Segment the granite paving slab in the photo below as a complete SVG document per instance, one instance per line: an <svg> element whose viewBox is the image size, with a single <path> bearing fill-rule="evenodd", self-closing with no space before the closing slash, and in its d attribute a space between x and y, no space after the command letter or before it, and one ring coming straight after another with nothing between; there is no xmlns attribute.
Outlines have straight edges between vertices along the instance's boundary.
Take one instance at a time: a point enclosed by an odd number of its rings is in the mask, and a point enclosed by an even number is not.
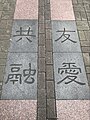
<svg viewBox="0 0 90 120"><path fill-rule="evenodd" d="M56 0L51 0L51 19L54 20L75 20L73 9L72 2L72 0L58 0L54 1Z"/></svg>
<svg viewBox="0 0 90 120"><path fill-rule="evenodd" d="M11 37L10 41L11 39L10 49L9 47L9 52L30 52L28 53L33 52L37 52L38 40L38 21L36 20L14 20L12 30Z"/></svg>
<svg viewBox="0 0 90 120"><path fill-rule="evenodd" d="M81 52L79 39L78 36L76 25L75 21L63 21L56 20L52 21L52 32L53 46L53 52L68 52L66 53L71 52L71 53L74 52Z"/></svg>
<svg viewBox="0 0 90 120"><path fill-rule="evenodd" d="M56 98L57 99L69 99L73 100L72 99L76 100L81 99L90 99L90 90L89 88L87 79L85 71L84 64L82 57L82 53L54 53L54 68L55 82Z"/></svg>
<svg viewBox="0 0 90 120"><path fill-rule="evenodd" d="M19 120L17 119L22 120L36 120L37 114L37 100L0 100L0 119L3 120Z"/></svg>
<svg viewBox="0 0 90 120"><path fill-rule="evenodd" d="M56 101L57 107L57 116L58 120L90 120L90 101L88 100L58 100Z"/></svg>
<svg viewBox="0 0 90 120"><path fill-rule="evenodd" d="M14 19L30 19L28 20L32 19L30 20L34 19L38 19L38 0L17 0L16 5L16 7L14 15Z"/></svg>
<svg viewBox="0 0 90 120"><path fill-rule="evenodd" d="M9 53L8 56L5 74L3 85L1 99L25 99L36 100L37 98L37 53L21 53L23 54L19 53Z"/></svg>

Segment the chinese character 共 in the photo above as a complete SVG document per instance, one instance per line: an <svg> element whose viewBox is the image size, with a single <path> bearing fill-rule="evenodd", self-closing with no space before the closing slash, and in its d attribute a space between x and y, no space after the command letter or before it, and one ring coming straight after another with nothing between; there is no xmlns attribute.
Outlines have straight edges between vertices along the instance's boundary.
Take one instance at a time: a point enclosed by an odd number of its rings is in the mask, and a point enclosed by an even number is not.
<svg viewBox="0 0 90 120"><path fill-rule="evenodd" d="M19 34L13 35L13 37L15 37L19 36L20 38L15 42L18 42L22 40L23 36L27 38L26 39L30 42L31 42L33 41L29 38L32 37L37 37L34 35L30 34L30 32L33 32L29 26L28 30L23 30L21 26L19 31L17 31L15 32Z"/></svg>

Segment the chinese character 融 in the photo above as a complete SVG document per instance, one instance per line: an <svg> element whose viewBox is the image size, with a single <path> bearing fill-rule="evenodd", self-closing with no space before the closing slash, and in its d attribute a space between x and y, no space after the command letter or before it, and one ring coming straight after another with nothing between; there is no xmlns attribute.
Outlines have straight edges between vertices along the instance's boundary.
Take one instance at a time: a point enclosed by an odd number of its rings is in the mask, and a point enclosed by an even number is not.
<svg viewBox="0 0 90 120"><path fill-rule="evenodd" d="M17 73L20 71L20 66L21 68L22 64L11 64L10 67L11 65L11 70L12 74L9 74L6 82L5 83L6 85L9 81L10 79L10 82L14 83L13 84L18 81L19 81L20 85L22 83L21 76L22 78L22 74Z"/></svg>
<svg viewBox="0 0 90 120"><path fill-rule="evenodd" d="M81 68L79 68L74 64L76 63L63 63L62 65L64 66L62 68L58 68L58 74L62 74L60 75L64 74L67 76L56 84L59 84L67 79L68 80L70 81L66 82L64 83L66 84L70 84L68 83L74 82L78 83L80 85L85 85L85 83L80 82L75 79L79 78L76 76L81 73L82 73L81 70Z"/></svg>
<svg viewBox="0 0 90 120"><path fill-rule="evenodd" d="M25 82L26 83L30 84L34 83L35 79L32 77L36 74L36 70L35 69L31 69L31 63L29 63L29 69L27 69L23 70L23 76L26 77ZM32 81L28 81L28 78L30 77Z"/></svg>
<svg viewBox="0 0 90 120"><path fill-rule="evenodd" d="M70 34L66 34L66 32L74 32L76 31L67 31L69 30L66 31L64 27L64 30L63 31L59 31L59 30L55 32L63 32L61 36L57 39L54 41L58 41L62 38L65 38L60 42L62 43L68 40L74 43L78 43L77 42L71 39L70 38Z"/></svg>
<svg viewBox="0 0 90 120"><path fill-rule="evenodd" d="M21 26L20 29L21 30L16 31L16 35L13 35L13 37L15 37L19 36L20 38L15 42L18 42L22 40L24 36L25 38L26 36L26 39L30 42L31 42L33 41L29 38L32 37L36 37L36 35L33 35L29 33L33 32L29 26L28 30L23 30Z"/></svg>
<svg viewBox="0 0 90 120"><path fill-rule="evenodd" d="M12 82L14 85L15 83L16 82L20 82L18 83L22 84L22 76L25 77L24 82L28 84L30 84L34 83L35 79L34 78L35 73L36 75L36 70L31 68L31 63L29 63L29 68L28 69L24 69L23 71L23 75L19 73L21 69L22 65L23 64L13 64L9 65L11 66L11 74L9 74L6 82L5 83L6 85L9 81Z"/></svg>

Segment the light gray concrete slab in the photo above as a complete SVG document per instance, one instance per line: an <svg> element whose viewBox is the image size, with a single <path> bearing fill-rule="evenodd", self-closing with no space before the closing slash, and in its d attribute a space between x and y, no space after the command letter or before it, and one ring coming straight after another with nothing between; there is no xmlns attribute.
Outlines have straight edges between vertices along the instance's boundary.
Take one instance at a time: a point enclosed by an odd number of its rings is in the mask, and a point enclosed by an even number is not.
<svg viewBox="0 0 90 120"><path fill-rule="evenodd" d="M76 26L75 21L62 21L56 20L58 21L54 20L56 21L52 21L52 33L53 45L54 49L53 47L53 52L81 52L79 40Z"/></svg>
<svg viewBox="0 0 90 120"><path fill-rule="evenodd" d="M38 40L38 21L36 20L14 20L12 30L11 39L11 43L10 47L9 52L37 52Z"/></svg>
<svg viewBox="0 0 90 120"><path fill-rule="evenodd" d="M59 99L77 99L75 100L82 99L90 99L90 90L88 84L84 67L84 63L82 57L82 53L54 53L54 68L55 82L56 98Z"/></svg>
<svg viewBox="0 0 90 120"><path fill-rule="evenodd" d="M36 100L37 98L37 53L9 53L7 61L6 70L6 74L4 78L3 87L2 92L1 99L25 99Z"/></svg>

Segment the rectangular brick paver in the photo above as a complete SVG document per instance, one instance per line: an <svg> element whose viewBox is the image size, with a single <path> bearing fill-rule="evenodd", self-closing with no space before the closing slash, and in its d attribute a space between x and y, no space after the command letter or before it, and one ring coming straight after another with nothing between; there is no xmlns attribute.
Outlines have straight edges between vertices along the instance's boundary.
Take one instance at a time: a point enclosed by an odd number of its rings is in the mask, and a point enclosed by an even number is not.
<svg viewBox="0 0 90 120"><path fill-rule="evenodd" d="M56 120L57 115L56 114L56 110L55 97L54 80L53 67L54 69L53 64L53 58L52 35L51 21L51 17L50 2L49 0L39 0L39 25L38 23L39 27L39 35L38 40L39 44L38 49L39 53L38 54L38 65L39 63L38 68L38 98L37 105L38 103L37 114L37 119L39 120L43 120L41 119L45 120L47 119L49 120L54 119ZM51 101L53 101L53 100L55 101L51 103L50 101L49 103L49 97Z"/></svg>

